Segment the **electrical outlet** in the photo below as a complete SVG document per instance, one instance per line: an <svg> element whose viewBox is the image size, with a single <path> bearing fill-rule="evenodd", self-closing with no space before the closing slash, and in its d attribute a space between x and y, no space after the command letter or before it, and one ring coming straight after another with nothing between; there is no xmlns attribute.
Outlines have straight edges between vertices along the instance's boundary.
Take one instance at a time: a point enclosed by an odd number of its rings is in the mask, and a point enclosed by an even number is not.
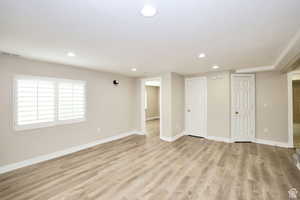
<svg viewBox="0 0 300 200"><path fill-rule="evenodd" d="M97 132L101 132L101 128L97 128Z"/></svg>
<svg viewBox="0 0 300 200"><path fill-rule="evenodd" d="M264 128L264 133L268 134L269 130L268 128Z"/></svg>

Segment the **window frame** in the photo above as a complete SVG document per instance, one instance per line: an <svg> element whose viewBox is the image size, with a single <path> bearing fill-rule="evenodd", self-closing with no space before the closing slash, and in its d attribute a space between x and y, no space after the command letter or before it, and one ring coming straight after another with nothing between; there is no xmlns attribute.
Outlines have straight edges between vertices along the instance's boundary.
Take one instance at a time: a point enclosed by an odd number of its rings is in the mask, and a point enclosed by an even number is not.
<svg viewBox="0 0 300 200"><path fill-rule="evenodd" d="M79 123L85 121L86 121L87 102L86 87L86 81L80 80L62 79L56 79L56 98L56 120L58 125L69 124L75 123ZM79 83L83 84L84 90L84 102L85 100L84 109L84 117L79 119L60 120L59 119L59 97L58 92L59 94L59 90L58 86L60 82L78 83Z"/></svg>
<svg viewBox="0 0 300 200"><path fill-rule="evenodd" d="M50 127L58 126L60 125L78 123L83 122L87 120L87 84L85 80L65 79L50 77L39 76L25 75L15 75L13 79L13 89L12 93L13 103L13 130L18 131L36 129ZM44 122L36 123L25 125L18 125L18 106L17 101L18 83L17 83L19 79L36 80L53 81L54 83L54 90L55 95L54 106L54 121L48 122ZM58 111L59 107L58 100L59 102L58 89L58 83L61 83L59 82L64 82L79 83L83 84L84 90L84 117L79 119L62 120L58 120Z"/></svg>

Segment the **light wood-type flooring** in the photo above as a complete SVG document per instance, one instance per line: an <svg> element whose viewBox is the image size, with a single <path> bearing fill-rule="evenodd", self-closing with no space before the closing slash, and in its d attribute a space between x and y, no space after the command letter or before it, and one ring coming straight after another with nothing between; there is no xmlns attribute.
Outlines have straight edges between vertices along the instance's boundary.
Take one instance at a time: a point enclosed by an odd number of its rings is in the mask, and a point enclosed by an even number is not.
<svg viewBox="0 0 300 200"><path fill-rule="evenodd" d="M293 140L294 144L295 149L296 148L300 148L300 136L298 135L294 135L294 142Z"/></svg>
<svg viewBox="0 0 300 200"><path fill-rule="evenodd" d="M293 138L294 147L296 148L300 148L300 124L298 123L294 123L293 128L294 135Z"/></svg>
<svg viewBox="0 0 300 200"><path fill-rule="evenodd" d="M294 186L300 192L300 172L293 164L291 155L295 150L251 143L226 143L185 136L171 143L160 140L158 135L157 121L151 121L147 129L153 129L149 136L134 135L56 159L0 175L0 200L7 200L90 200L94 199L105 200L223 200L258 200L262 199L271 200L288 200L288 190Z"/></svg>

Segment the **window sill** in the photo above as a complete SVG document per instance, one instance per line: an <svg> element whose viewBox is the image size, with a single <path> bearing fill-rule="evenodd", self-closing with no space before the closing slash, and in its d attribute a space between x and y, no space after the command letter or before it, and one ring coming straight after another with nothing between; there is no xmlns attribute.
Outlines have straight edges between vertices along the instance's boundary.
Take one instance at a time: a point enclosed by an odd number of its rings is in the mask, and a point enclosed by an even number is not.
<svg viewBox="0 0 300 200"><path fill-rule="evenodd" d="M36 124L24 125L18 126L14 126L14 130L17 131L22 131L38 129L46 128L50 127L54 127L64 125L74 124L84 122L87 120L84 118L80 119L76 119L68 120L53 122L40 123Z"/></svg>

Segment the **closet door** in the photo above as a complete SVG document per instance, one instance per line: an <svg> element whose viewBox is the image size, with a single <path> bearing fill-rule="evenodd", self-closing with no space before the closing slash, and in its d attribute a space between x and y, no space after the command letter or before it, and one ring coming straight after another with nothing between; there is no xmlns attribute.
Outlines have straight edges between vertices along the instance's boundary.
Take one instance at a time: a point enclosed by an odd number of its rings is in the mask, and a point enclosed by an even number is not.
<svg viewBox="0 0 300 200"><path fill-rule="evenodd" d="M255 135L255 78L254 74L232 74L231 81L232 88L231 95L232 95L231 100L231 125L232 137L233 141L254 141Z"/></svg>
<svg viewBox="0 0 300 200"><path fill-rule="evenodd" d="M202 77L198 78L194 78L186 79L185 82L185 98L186 106L185 111L186 115L185 120L186 134L191 135L197 136L204 137L207 135L207 81L206 77Z"/></svg>

